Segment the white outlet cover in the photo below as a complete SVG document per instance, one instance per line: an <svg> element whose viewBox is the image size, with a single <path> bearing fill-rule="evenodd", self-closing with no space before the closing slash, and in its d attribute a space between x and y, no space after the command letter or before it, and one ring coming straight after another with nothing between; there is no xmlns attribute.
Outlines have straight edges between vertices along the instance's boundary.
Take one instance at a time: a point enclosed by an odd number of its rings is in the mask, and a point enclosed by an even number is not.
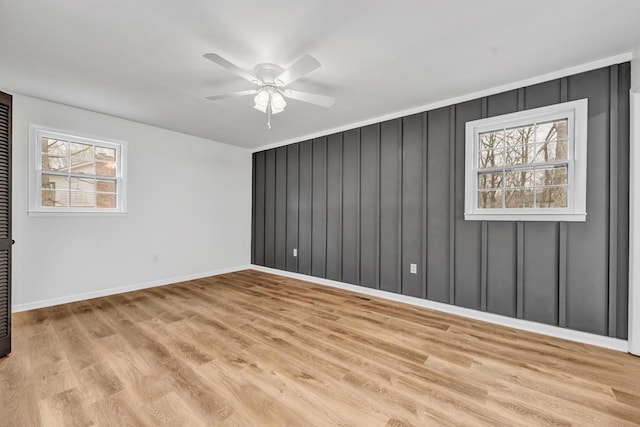
<svg viewBox="0 0 640 427"><path fill-rule="evenodd" d="M410 264L410 273L413 274L417 274L417 264L412 264L414 263Z"/></svg>
<svg viewBox="0 0 640 427"><path fill-rule="evenodd" d="M293 256L296 257L297 257L297 248L294 248L293 251Z"/></svg>

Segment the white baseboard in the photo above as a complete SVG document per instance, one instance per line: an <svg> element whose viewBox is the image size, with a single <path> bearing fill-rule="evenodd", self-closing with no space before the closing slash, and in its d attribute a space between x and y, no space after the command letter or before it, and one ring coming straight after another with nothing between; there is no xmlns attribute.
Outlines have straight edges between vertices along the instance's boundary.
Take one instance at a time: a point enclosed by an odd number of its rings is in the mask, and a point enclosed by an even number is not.
<svg viewBox="0 0 640 427"><path fill-rule="evenodd" d="M624 352L628 352L628 341L544 324L461 307L414 297L407 296L384 291L296 273L289 272L256 265L252 265L251 268L260 271L342 289L421 307L432 309L473 319L554 337Z"/></svg>
<svg viewBox="0 0 640 427"><path fill-rule="evenodd" d="M247 269L252 267L244 265L188 275L163 279L118 287L105 289L83 293L75 294L30 302L21 304L12 305L12 312L14 313L46 307L85 300L100 297L122 293L138 290L166 285L218 275Z"/></svg>

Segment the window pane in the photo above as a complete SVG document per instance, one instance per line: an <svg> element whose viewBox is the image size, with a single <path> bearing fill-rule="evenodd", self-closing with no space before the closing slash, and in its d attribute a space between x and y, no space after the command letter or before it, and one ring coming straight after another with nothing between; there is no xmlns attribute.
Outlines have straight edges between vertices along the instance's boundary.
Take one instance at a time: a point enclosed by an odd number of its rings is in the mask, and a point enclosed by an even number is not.
<svg viewBox="0 0 640 427"><path fill-rule="evenodd" d="M71 173L94 174L94 168L93 159L94 147L91 145L75 143L70 143L71 159Z"/></svg>
<svg viewBox="0 0 640 427"><path fill-rule="evenodd" d="M565 186L560 187L552 187L536 188L536 208L567 208L567 191Z"/></svg>
<svg viewBox="0 0 640 427"><path fill-rule="evenodd" d="M507 148L505 158L505 165L521 165L529 163L533 158L530 154L531 143L523 146L518 146L510 148Z"/></svg>
<svg viewBox="0 0 640 427"><path fill-rule="evenodd" d="M503 190L496 190L494 191L478 191L478 208L502 208L503 198Z"/></svg>
<svg viewBox="0 0 640 427"><path fill-rule="evenodd" d="M502 187L502 175L501 171L496 173L479 173L479 189L494 189Z"/></svg>
<svg viewBox="0 0 640 427"><path fill-rule="evenodd" d="M533 170L520 170L518 171L510 171L506 172L505 176L506 180L506 187L514 188L515 187L529 187L533 186Z"/></svg>
<svg viewBox="0 0 640 427"><path fill-rule="evenodd" d="M522 127L507 129L505 132L505 141L507 147L512 147L532 143L534 142L534 125L528 125Z"/></svg>
<svg viewBox="0 0 640 427"><path fill-rule="evenodd" d="M43 154L47 154L57 156L69 156L69 142L45 137L41 139L41 150Z"/></svg>
<svg viewBox="0 0 640 427"><path fill-rule="evenodd" d="M42 176L42 190L69 190L69 178L65 176L50 175L44 174Z"/></svg>
<svg viewBox="0 0 640 427"><path fill-rule="evenodd" d="M80 163L73 165L74 160L72 157L72 165L70 169L71 173L91 175L95 175L94 167L94 163L92 162L86 162Z"/></svg>
<svg viewBox="0 0 640 427"><path fill-rule="evenodd" d="M116 152L115 149L108 148L102 147L95 147L95 156L96 160L115 161L116 156Z"/></svg>
<svg viewBox="0 0 640 427"><path fill-rule="evenodd" d="M84 144L78 143L69 143L69 146L71 157L82 158L93 161L93 154L94 150L93 145Z"/></svg>
<svg viewBox="0 0 640 427"><path fill-rule="evenodd" d="M101 192L115 193L116 189L116 185L115 181L105 180L96 180L96 191Z"/></svg>
<svg viewBox="0 0 640 427"><path fill-rule="evenodd" d="M70 180L70 186L71 190L82 191L95 192L95 182L94 178L76 178L72 177Z"/></svg>
<svg viewBox="0 0 640 427"><path fill-rule="evenodd" d="M480 152L480 156L479 163L480 168L484 168L499 167L504 165L504 155L503 150L488 150Z"/></svg>
<svg viewBox="0 0 640 427"><path fill-rule="evenodd" d="M44 188L41 192L41 205L48 207L68 207L69 199L69 195L68 191L58 191L44 190Z"/></svg>
<svg viewBox="0 0 640 427"><path fill-rule="evenodd" d="M561 167L538 169L536 171L536 186L562 185L568 183L567 178L567 166L561 166Z"/></svg>
<svg viewBox="0 0 640 427"><path fill-rule="evenodd" d="M500 148L503 146L504 138L504 133L503 129L498 131L490 132L480 134L480 149L483 150L489 149Z"/></svg>
<svg viewBox="0 0 640 427"><path fill-rule="evenodd" d="M567 149L566 151L567 141L554 141L540 144L537 144L536 157L535 161L539 163L543 162L559 160L567 160Z"/></svg>
<svg viewBox="0 0 640 427"><path fill-rule="evenodd" d="M42 159L42 169L46 171L60 171L67 172L69 167L69 157L57 157L49 155L43 154Z"/></svg>
<svg viewBox="0 0 640 427"><path fill-rule="evenodd" d="M510 190L505 193L505 202L506 208L533 208L533 189L518 189L516 190Z"/></svg>
<svg viewBox="0 0 640 427"><path fill-rule="evenodd" d="M96 175L101 176L115 176L116 174L116 167L115 162L112 161L108 162L96 161Z"/></svg>
<svg viewBox="0 0 640 427"><path fill-rule="evenodd" d="M544 123L539 123L536 128L536 141L540 142L551 141L568 138L568 119L563 120Z"/></svg>
<svg viewBox="0 0 640 427"><path fill-rule="evenodd" d="M77 192L70 192L70 207L95 207L95 193Z"/></svg>
<svg viewBox="0 0 640 427"><path fill-rule="evenodd" d="M116 198L115 194L103 193L98 193L96 196L96 207L99 208L116 208Z"/></svg>

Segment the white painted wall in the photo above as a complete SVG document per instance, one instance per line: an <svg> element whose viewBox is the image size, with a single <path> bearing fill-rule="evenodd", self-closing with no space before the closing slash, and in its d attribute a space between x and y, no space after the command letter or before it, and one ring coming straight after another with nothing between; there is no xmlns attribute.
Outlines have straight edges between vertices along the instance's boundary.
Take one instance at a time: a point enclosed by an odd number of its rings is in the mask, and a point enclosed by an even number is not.
<svg viewBox="0 0 640 427"><path fill-rule="evenodd" d="M630 170L630 261L629 284L629 329L628 334L629 352L640 356L640 45L634 50L631 66L631 131Z"/></svg>
<svg viewBox="0 0 640 427"><path fill-rule="evenodd" d="M634 51L632 55L631 66L631 90L634 92L640 92L640 44Z"/></svg>
<svg viewBox="0 0 640 427"><path fill-rule="evenodd" d="M248 150L67 106L15 94L13 101L13 235L16 242L13 248L13 306L16 311L197 277L230 270L250 264L251 166L251 155ZM30 123L107 139L122 140L128 142L128 215L120 217L37 217L28 215L28 152ZM158 254L158 262L152 262L152 254Z"/></svg>

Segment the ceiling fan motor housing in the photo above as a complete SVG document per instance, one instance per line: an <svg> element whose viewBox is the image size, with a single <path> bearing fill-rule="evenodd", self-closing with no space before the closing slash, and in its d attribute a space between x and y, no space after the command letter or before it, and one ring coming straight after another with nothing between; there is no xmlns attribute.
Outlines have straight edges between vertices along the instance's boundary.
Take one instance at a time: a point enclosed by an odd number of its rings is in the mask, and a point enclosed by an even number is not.
<svg viewBox="0 0 640 427"><path fill-rule="evenodd" d="M259 80L265 84L274 84L278 83L274 80L285 70L283 68L275 64L269 63L263 63L257 65L254 69L254 73Z"/></svg>

